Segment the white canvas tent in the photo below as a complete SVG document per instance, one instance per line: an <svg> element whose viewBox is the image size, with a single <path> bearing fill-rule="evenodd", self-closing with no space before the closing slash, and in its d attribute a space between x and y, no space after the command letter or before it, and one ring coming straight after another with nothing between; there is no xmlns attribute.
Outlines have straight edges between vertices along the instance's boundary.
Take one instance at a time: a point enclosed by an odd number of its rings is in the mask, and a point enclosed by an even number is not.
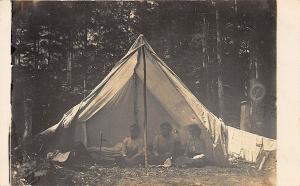
<svg viewBox="0 0 300 186"><path fill-rule="evenodd" d="M206 142L208 151L207 154L210 160L219 164L225 164L227 157L229 140L228 139L228 127L202 104L196 98L176 75L157 55L145 39L143 35L140 35L124 57L120 60L100 84L82 101L67 112L63 117L60 122L40 134L44 135L49 134L54 134L55 143L61 146L66 146L76 141L80 141L87 147L98 147L100 142L100 130L103 134L103 138L105 139L104 146L112 146L122 141L123 138L128 135L128 128L131 124L136 123L143 127L145 120L145 112L144 108L147 108L147 126L148 144L151 144L153 137L158 134L159 126L162 122L168 122L179 132L179 136L183 139L185 138L185 126L196 123L202 128L203 138ZM229 148L235 153L241 148Z"/></svg>

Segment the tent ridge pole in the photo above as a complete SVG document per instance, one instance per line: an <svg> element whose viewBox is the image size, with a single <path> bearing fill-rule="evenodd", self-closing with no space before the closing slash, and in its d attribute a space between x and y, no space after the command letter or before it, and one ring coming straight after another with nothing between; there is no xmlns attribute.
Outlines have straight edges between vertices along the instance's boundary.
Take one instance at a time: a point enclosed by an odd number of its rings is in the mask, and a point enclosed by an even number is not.
<svg viewBox="0 0 300 186"><path fill-rule="evenodd" d="M147 140L147 96L146 92L147 86L146 88L147 83L146 74L146 67L147 69L145 55L144 45L141 47L143 60L144 70L144 84L143 88L144 100L144 146L145 150L144 148L145 167L148 167L148 157Z"/></svg>

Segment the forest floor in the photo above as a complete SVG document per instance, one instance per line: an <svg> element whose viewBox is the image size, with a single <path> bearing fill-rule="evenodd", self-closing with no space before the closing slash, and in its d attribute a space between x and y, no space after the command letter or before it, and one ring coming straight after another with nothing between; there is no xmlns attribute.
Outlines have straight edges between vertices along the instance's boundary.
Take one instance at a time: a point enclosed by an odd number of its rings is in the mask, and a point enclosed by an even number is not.
<svg viewBox="0 0 300 186"><path fill-rule="evenodd" d="M247 165L231 167L226 167L207 166L200 168L178 168L174 167L166 168L127 168L111 167L95 166L77 167L70 168L63 167L55 168L57 169L45 177L39 180L38 185L106 185L127 185L131 186L144 185L157 185L161 186L176 185L197 185L201 186L208 185L252 185L276 185L276 177L275 170L259 171L251 166Z"/></svg>
<svg viewBox="0 0 300 186"><path fill-rule="evenodd" d="M32 181L29 185L105 185L109 186L114 185L122 185L131 186L144 185L142 186L151 185L167 186L172 185L196 185L200 186L213 185L222 185L250 186L254 185L259 186L272 185L276 185L276 155L272 154L265 163L263 169L260 171L257 170L257 165L239 162L228 167L206 166L199 168L178 168L174 166L167 168L158 167L146 168L141 167L131 168L121 168L116 166L104 167L106 166L89 163L71 163L63 165L60 165L52 163L47 163L47 171L39 170L34 172L34 173L31 179L28 175L26 179ZM28 183L24 183L24 179L18 175L22 168L15 169L17 168L12 167L12 176L11 185L28 185ZM44 165L40 164L43 168L44 169Z"/></svg>

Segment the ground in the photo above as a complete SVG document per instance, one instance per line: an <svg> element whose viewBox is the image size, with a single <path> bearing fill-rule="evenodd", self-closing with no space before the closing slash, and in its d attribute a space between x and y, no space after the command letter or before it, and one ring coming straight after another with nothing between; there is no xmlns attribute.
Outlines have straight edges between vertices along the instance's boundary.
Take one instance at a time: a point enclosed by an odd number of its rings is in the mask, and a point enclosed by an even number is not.
<svg viewBox="0 0 300 186"><path fill-rule="evenodd" d="M180 168L173 166L168 168L156 167L145 168L141 167L131 168L123 168L111 165L107 166L96 164L92 162L73 161L62 164L54 163L43 158L37 158L28 160L20 164L12 164L11 173L11 185L103 185L107 186L116 185L122 186L153 185L165 186L172 185L198 185L202 186L211 185L220 185L225 186L230 185L245 186L276 185L276 152L271 152L264 164L262 170L258 171L259 164L251 164L236 160L237 161L230 161L230 165L225 167L211 166L204 166L200 168Z"/></svg>
<svg viewBox="0 0 300 186"><path fill-rule="evenodd" d="M77 185L127 185L131 186L140 185L158 185L162 186L173 185L237 185L275 185L275 181L274 172L266 171L259 172L250 166L238 167L232 167L228 168L212 166L207 166L200 168L178 168L174 167L166 168L125 168L113 167L107 168L99 166L86 166L88 167L74 168L56 167L56 171L39 181L38 185L42 184L68 185L72 184Z"/></svg>

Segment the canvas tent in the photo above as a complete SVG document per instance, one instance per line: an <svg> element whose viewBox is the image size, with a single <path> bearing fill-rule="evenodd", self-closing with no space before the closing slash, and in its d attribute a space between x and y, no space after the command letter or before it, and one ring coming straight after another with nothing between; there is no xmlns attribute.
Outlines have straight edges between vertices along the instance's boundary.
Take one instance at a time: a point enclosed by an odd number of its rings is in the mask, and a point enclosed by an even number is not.
<svg viewBox="0 0 300 186"><path fill-rule="evenodd" d="M162 122L169 122L179 132L179 136L183 139L185 138L185 126L196 123L202 128L203 134L202 138L206 142L208 151L207 154L210 160L219 164L223 164L227 161L228 149L231 149L230 153L238 152L242 147L232 148L228 148L228 131L228 127L202 104L196 98L176 75L157 55L145 39L143 35L140 35L126 54L114 67L101 83L85 98L78 104L69 110L63 117L60 122L41 133L43 135L47 135L52 134L54 140L52 142L56 144L61 148L66 147L77 141L81 142L87 147L98 147L100 142L100 130L105 140L103 146L112 146L122 141L123 138L128 135L128 128L131 124L136 123L143 129L145 118L145 114L147 114L147 139L149 145L152 141L154 136L158 134L159 126Z"/></svg>

